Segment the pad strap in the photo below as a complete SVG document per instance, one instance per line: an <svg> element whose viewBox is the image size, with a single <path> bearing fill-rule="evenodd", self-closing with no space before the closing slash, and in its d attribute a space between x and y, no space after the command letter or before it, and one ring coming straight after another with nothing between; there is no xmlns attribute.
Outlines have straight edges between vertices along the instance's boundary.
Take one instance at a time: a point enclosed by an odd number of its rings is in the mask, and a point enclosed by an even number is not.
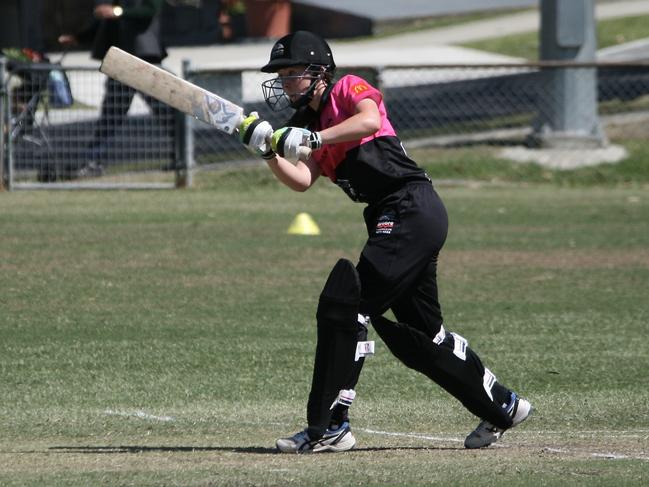
<svg viewBox="0 0 649 487"><path fill-rule="evenodd" d="M345 407L350 407L356 395L355 391L352 389L346 389L348 390L342 389L339 393L337 397L331 405L330 410L333 410L336 405L339 404Z"/></svg>

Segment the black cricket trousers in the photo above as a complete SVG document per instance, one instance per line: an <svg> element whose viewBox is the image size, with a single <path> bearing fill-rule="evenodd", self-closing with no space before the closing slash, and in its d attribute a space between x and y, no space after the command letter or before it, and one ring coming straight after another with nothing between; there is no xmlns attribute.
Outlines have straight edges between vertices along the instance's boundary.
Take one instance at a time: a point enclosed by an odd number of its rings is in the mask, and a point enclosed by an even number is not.
<svg viewBox="0 0 649 487"><path fill-rule="evenodd" d="M359 312L370 316L373 327L392 353L407 366L426 375L454 396L473 414L502 428L511 427L511 419L501 407L510 400L511 391L499 384L462 337L444 330L442 312L438 297L437 276L437 259L446 239L448 228L448 217L443 203L431 184L427 182L412 182L375 204L368 206L363 213L368 233L368 239L362 251L357 267L361 282L361 302ZM363 364L362 358L357 364L356 380L346 388L354 388ZM382 316L390 308L397 319L396 323Z"/></svg>

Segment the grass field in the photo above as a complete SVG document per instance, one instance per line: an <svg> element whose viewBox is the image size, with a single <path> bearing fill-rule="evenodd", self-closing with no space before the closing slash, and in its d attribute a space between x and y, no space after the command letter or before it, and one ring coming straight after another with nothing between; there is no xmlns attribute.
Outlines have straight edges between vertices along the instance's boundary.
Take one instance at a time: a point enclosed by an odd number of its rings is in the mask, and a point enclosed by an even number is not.
<svg viewBox="0 0 649 487"><path fill-rule="evenodd" d="M638 15L631 17L626 17L598 20L596 27L597 49L601 49L642 39L647 37L647 31L646 27L649 16L645 15ZM530 60L537 60L539 56L539 32L530 32L505 36L473 42L463 44L464 46Z"/></svg>
<svg viewBox="0 0 649 487"><path fill-rule="evenodd" d="M440 262L440 282L447 327L464 335L503 382L527 395L537 408L534 416L493 447L479 451L463 450L462 439L478 422L434 384L398 363L377 338L377 354L366 363L352 415L359 448L345 454L301 456L275 454L274 439L302 428L314 346L314 315L317 297L330 268L339 256L355 260L364 240L360 206L352 204L335 187L324 182L305 195L293 193L272 181L263 167L236 173L201 173L197 189L178 191L105 192L0 192L0 305L0 485L646 485L649 478L649 348L647 344L649 265L649 195L646 184L568 188L545 184L439 186L451 217L450 237ZM317 238L285 234L292 219L300 211L308 211L322 228Z"/></svg>

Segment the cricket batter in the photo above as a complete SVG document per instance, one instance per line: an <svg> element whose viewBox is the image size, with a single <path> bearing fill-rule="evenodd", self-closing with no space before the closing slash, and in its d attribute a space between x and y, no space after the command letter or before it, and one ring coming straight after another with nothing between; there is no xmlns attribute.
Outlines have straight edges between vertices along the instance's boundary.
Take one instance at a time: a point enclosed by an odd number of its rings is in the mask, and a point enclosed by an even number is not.
<svg viewBox="0 0 649 487"><path fill-rule="evenodd" d="M357 443L350 429L348 413L368 346L367 327L370 322L392 353L407 366L426 375L456 398L482 422L465 439L465 448L485 447L498 440L506 430L521 423L533 411L530 403L500 383L461 336L445 329L438 294L436 275L438 256L447 236L448 220L445 208L426 173L407 155L389 120L381 93L362 78L349 74L334 82L335 64L331 50L324 39L308 31L297 31L282 38L273 45L269 62L260 70L278 75L262 84L267 103L276 110L292 107L296 110L286 126L273 132L271 144L264 139L271 126L253 113L239 127L242 142L266 160L271 170L280 181L295 191L307 191L322 174L339 186L353 201L365 204L364 216L368 237L357 264L341 258L334 266L320 295L317 313L317 341L312 384L307 406L307 427L293 436L279 439L275 445L282 452L347 451ZM301 145L313 150L308 161L296 161ZM392 321L382 316L390 308L398 321Z"/></svg>

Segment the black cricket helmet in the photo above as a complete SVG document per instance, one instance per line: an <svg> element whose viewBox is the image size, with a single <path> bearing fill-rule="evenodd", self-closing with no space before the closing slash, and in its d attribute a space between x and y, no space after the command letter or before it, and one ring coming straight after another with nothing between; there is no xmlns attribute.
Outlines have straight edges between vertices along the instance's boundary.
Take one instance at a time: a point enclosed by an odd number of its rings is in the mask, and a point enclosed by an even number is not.
<svg viewBox="0 0 649 487"><path fill-rule="evenodd" d="M277 77L263 82L262 87L265 99L270 108L276 111L291 107L296 109L306 105L312 100L314 91L318 81L322 80L329 84L333 78L336 67L331 49L325 40L318 35L308 31L296 31L278 40L272 48L269 62L261 68L262 72L271 73L276 72L280 69L295 66L306 66L305 72L295 78L307 78L312 80L308 89L303 92L298 100L292 102L285 93L283 87L283 78Z"/></svg>

